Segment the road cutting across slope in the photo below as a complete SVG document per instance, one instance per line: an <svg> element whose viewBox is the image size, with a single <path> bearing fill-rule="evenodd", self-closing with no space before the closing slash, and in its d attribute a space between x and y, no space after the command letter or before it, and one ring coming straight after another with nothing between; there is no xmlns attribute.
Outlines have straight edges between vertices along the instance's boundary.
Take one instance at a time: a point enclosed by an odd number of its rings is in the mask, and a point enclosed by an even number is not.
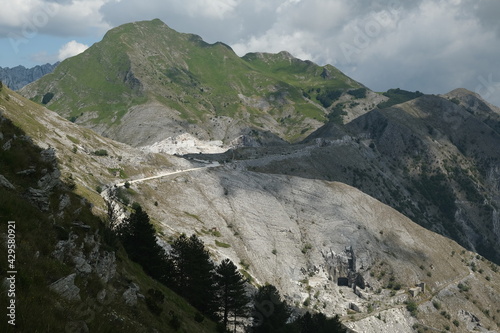
<svg viewBox="0 0 500 333"><path fill-rule="evenodd" d="M168 172L163 173L153 176L136 179L116 184L117 187L125 186L126 183L132 184L141 182L160 178L172 175L177 174L195 171L204 169L209 168L222 166L217 162L213 162L205 166L187 169Z"/></svg>

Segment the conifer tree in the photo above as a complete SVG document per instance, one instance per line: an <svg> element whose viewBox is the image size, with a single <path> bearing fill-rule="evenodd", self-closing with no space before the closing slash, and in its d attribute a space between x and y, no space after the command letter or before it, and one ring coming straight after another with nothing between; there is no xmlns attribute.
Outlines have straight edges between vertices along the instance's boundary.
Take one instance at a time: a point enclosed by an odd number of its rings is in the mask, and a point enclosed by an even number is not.
<svg viewBox="0 0 500 333"><path fill-rule="evenodd" d="M337 314L334 318L328 318L322 313L316 313L312 315L308 312L296 320L292 325L293 327L290 331L301 333L345 333L346 329L342 325Z"/></svg>
<svg viewBox="0 0 500 333"><path fill-rule="evenodd" d="M215 297L216 297L214 280L213 276L215 267L210 258L209 252L205 249L202 241L194 234L188 238L183 233L172 245L172 251L170 255L174 269L174 289L200 311L214 318L216 310Z"/></svg>
<svg viewBox="0 0 500 333"><path fill-rule="evenodd" d="M272 285L266 285L259 288L254 298L253 326L252 328L254 333L281 333L290 332L287 328L287 322L291 314L291 310L287 303L282 299L276 287Z"/></svg>
<svg viewBox="0 0 500 333"><path fill-rule="evenodd" d="M141 205L134 205L135 210L129 218L125 219L117 229L117 233L129 257L140 264L148 274L155 278L159 278L163 269L163 260L165 256L164 250L156 243L156 233L147 213L143 211Z"/></svg>
<svg viewBox="0 0 500 333"><path fill-rule="evenodd" d="M237 268L231 260L225 259L216 267L215 274L215 279L217 290L218 309L222 314L222 324L226 330L228 326L229 316L233 316L235 325L238 317L247 317L249 309L248 306L250 299L246 294L245 285L246 281L243 276L239 273Z"/></svg>

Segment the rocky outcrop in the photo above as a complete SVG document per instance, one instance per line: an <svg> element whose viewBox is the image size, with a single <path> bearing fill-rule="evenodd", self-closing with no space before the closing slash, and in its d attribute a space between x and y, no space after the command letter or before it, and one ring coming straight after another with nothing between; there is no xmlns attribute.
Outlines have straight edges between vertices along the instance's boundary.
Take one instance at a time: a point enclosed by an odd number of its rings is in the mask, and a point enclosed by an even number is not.
<svg viewBox="0 0 500 333"><path fill-rule="evenodd" d="M8 67L4 68L0 67L0 80L12 90L18 90L30 83L53 71L57 66L59 62L54 63L56 64L51 64L39 65L31 68L27 68L23 66L18 66L11 68Z"/></svg>
<svg viewBox="0 0 500 333"><path fill-rule="evenodd" d="M140 288L137 284L133 283L131 283L127 290L122 294L125 303L129 306L136 306L137 304L138 298L145 298L143 297L145 296L140 293L139 294Z"/></svg>
<svg viewBox="0 0 500 333"><path fill-rule="evenodd" d="M4 187L8 189L13 190L15 189L14 185L13 185L2 175L0 175L0 186Z"/></svg>
<svg viewBox="0 0 500 333"><path fill-rule="evenodd" d="M88 275L92 273L96 274L103 284L108 282L116 275L116 262L115 253L100 249L102 243L97 233L88 233L79 241L80 236L71 231L68 236L68 239L59 241L52 255L61 262L68 262L72 263L77 274Z"/></svg>
<svg viewBox="0 0 500 333"><path fill-rule="evenodd" d="M41 151L41 160L51 165L51 170L45 168L40 171L43 176L37 181L37 188L29 187L25 193L25 196L42 211L49 211L50 195L57 186L61 184L60 178L61 174L59 170L56 166L56 153L54 149L50 148ZM20 173L28 174L37 172L35 168L21 171Z"/></svg>
<svg viewBox="0 0 500 333"><path fill-rule="evenodd" d="M75 284L76 272L58 280L50 285L50 289L51 289L60 295L64 298L71 301L81 301L80 293L80 289Z"/></svg>
<svg viewBox="0 0 500 333"><path fill-rule="evenodd" d="M352 288L356 291L357 288L366 289L366 284L364 278L357 270L356 261L356 256L352 247L351 246L344 249L341 253L337 254L332 250L322 252L325 262L325 268L329 275L329 279L339 286L347 286Z"/></svg>

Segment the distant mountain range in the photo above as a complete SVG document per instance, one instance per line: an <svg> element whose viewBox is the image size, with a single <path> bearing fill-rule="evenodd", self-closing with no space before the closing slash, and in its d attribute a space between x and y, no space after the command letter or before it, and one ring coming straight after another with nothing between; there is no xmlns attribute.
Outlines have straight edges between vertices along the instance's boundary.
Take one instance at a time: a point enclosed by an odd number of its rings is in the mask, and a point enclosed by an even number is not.
<svg viewBox="0 0 500 333"><path fill-rule="evenodd" d="M31 68L27 68L23 66L17 66L12 68L6 67L4 68L0 67L0 80L12 90L18 90L30 83L53 71L59 64L59 61L54 64L37 65Z"/></svg>

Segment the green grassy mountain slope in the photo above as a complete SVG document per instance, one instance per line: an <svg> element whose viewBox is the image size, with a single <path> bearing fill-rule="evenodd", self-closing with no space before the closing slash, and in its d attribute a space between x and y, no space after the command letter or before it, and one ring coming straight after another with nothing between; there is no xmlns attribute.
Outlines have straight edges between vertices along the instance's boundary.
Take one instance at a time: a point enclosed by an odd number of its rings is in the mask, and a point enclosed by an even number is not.
<svg viewBox="0 0 500 333"><path fill-rule="evenodd" d="M297 59L286 52L275 54L252 53L240 58L224 43L208 44L196 35L178 33L159 20L126 24L109 31L101 42L95 44L82 54L62 62L55 71L23 89L22 94L70 119L116 139L135 145L150 143L184 132L191 133L199 138L229 141L243 134L249 134L258 139L258 132L270 132L278 138L290 141L298 140L324 123L334 101L347 91L361 86L330 65L319 66L311 62ZM148 134L138 135L141 126L148 126L150 130Z"/></svg>

